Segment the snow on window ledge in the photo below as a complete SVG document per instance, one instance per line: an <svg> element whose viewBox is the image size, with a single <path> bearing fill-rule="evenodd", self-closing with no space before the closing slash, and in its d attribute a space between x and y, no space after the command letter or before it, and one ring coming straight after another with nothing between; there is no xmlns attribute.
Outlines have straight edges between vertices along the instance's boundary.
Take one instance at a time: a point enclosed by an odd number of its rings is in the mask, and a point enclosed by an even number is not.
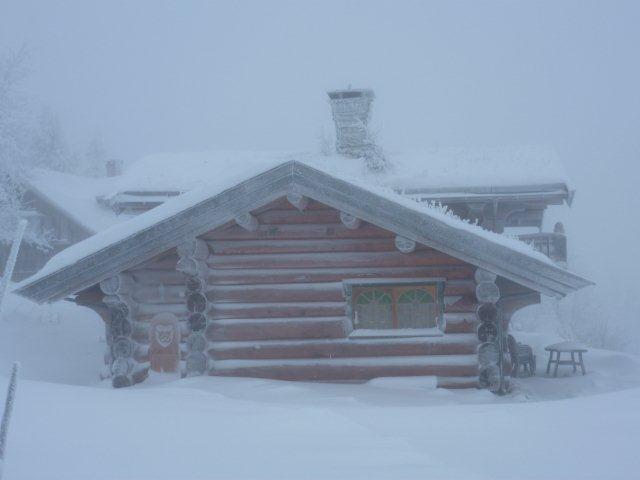
<svg viewBox="0 0 640 480"><path fill-rule="evenodd" d="M394 329L354 329L349 335L349 339L390 338L428 337L437 337L444 336L444 332L435 326L434 328Z"/></svg>

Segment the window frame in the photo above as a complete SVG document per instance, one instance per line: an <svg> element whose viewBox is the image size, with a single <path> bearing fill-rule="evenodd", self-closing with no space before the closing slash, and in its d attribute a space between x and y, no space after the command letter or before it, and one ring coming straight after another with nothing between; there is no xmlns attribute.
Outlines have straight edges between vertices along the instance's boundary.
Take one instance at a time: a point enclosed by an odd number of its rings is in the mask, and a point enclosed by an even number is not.
<svg viewBox="0 0 640 480"><path fill-rule="evenodd" d="M386 333L390 336L401 336L405 331L407 335L413 333L417 335L444 331L444 313L445 305L444 296L445 278L393 279L349 279L343 280L343 289L347 307L346 312L351 321L356 336L358 331L363 332ZM406 327L401 329L397 313L397 306L399 298L405 291L422 287L434 297L436 312L436 321L434 327L426 327L416 328ZM356 322L356 303L358 296L368 290L382 290L390 294L392 299L392 326L388 328L369 328L359 326Z"/></svg>

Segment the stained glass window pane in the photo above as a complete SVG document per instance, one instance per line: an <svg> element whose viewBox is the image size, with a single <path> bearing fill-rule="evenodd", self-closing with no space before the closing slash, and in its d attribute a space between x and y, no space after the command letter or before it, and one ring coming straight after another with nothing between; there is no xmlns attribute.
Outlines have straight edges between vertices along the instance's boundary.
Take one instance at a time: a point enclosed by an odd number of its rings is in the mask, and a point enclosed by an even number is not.
<svg viewBox="0 0 640 480"><path fill-rule="evenodd" d="M391 295L383 290L368 290L359 294L356 299L356 322L357 328L384 329L393 328L393 322L392 299Z"/></svg>
<svg viewBox="0 0 640 480"><path fill-rule="evenodd" d="M435 300L431 294L423 289L413 289L404 291L398 298L396 308L397 310L398 328L432 328L437 326L437 313Z"/></svg>

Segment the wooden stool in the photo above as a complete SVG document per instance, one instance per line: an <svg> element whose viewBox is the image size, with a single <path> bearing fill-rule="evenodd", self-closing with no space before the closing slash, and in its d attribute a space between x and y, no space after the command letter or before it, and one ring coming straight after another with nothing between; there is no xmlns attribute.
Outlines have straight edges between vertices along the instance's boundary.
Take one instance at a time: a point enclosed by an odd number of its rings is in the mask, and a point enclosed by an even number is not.
<svg viewBox="0 0 640 480"><path fill-rule="evenodd" d="M549 374L552 364L555 364L553 376L556 377L559 365L569 365L573 367L573 372L577 373L577 367L580 366L583 376L587 373L584 365L583 356L588 350L581 345L571 342L562 342L545 347L545 351L549 351L549 358L546 373ZM571 360L561 360L560 358L562 353L569 353L571 357ZM576 361L576 354L578 355L578 359ZM556 358L554 359L554 353L556 354Z"/></svg>

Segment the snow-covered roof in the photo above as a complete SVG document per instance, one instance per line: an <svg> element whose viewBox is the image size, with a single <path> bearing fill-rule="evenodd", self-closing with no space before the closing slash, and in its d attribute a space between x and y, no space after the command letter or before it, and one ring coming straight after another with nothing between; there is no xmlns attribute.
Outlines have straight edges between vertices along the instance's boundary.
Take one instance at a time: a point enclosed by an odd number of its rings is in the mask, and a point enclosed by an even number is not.
<svg viewBox="0 0 640 480"><path fill-rule="evenodd" d="M93 177L86 177L42 169L33 169L25 176L25 180L31 192L38 196L65 215L78 225L91 234L104 230L125 219L116 215L114 211L101 205L96 201L96 197L112 192L116 183L116 177L97 178Z"/></svg>
<svg viewBox="0 0 640 480"><path fill-rule="evenodd" d="M557 155L553 151L537 147L467 148L440 148L399 152L391 151L386 153L391 167L385 172L376 174L377 182L396 189L405 190L446 188L448 192L466 187L502 187L553 184L567 184L567 178ZM264 170L275 162L283 162L294 158L324 168L340 171L353 177L367 174L362 160L349 158L341 155L324 155L301 152L265 151L230 151L220 150L189 153L165 153L146 156L133 163L118 180L114 188L119 192L144 190L161 191L187 191L207 183L211 180L239 168L257 171Z"/></svg>
<svg viewBox="0 0 640 480"><path fill-rule="evenodd" d="M539 148L512 147L475 149L453 148L435 148L420 151L388 152L390 167L387 171L373 174L367 170L362 160L336 155L325 156L313 153L274 151L241 151L223 150L188 153L169 153L149 155L131 163L122 176L102 178L87 177L41 169L33 169L26 178L31 190L66 215L89 233L100 232L129 218L118 214L120 206L130 203L144 203L148 208L164 202L174 193L185 192L217 182L221 177L238 178L234 173L239 173L247 177L253 172L257 172L294 158L323 169L340 172L346 178L372 180L378 185L402 191L421 199L437 198L442 199L496 196L533 191L540 196L544 191L565 199L569 195L563 168L554 152ZM154 198L144 192L155 192ZM97 197L102 197L106 201L98 202Z"/></svg>
<svg viewBox="0 0 640 480"><path fill-rule="evenodd" d="M420 203L396 193L385 184L384 179L359 167L352 160L343 158L341 164L324 162L311 158L282 162L278 157L261 159L263 167L256 175L256 165L250 162L236 162L209 179L202 186L170 200L158 207L106 230L64 250L50 260L42 270L19 285L17 292L41 302L55 300L85 288L165 251L191 236L197 236L234 218L294 191L406 237L425 244L546 294L563 295L591 283L558 267L544 255L518 240L488 231L446 213L441 209Z"/></svg>
<svg viewBox="0 0 640 480"><path fill-rule="evenodd" d="M141 158L129 165L114 185L114 190L118 192L135 191L174 191L185 192L201 186L237 171L244 172L259 172L276 164L294 158L292 153L280 151L248 151L216 150L214 151L152 154Z"/></svg>

